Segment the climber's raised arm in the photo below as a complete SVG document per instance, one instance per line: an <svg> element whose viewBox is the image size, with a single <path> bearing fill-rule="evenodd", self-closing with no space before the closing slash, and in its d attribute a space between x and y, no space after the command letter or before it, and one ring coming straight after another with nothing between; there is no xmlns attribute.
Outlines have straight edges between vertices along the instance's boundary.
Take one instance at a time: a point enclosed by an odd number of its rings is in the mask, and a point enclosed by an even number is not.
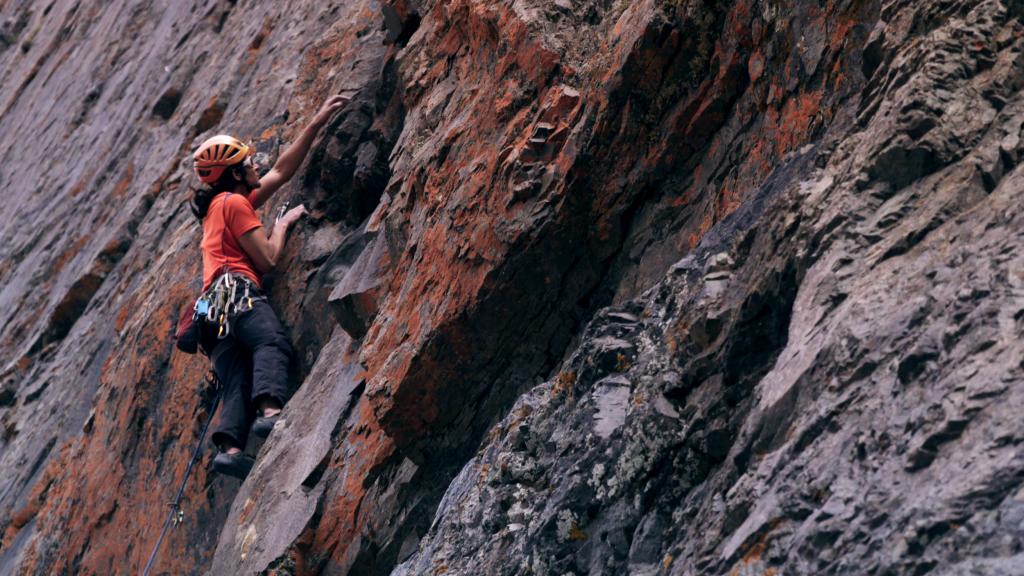
<svg viewBox="0 0 1024 576"><path fill-rule="evenodd" d="M335 112L349 102L349 97L338 94L328 99L310 122L303 130L297 140L290 145L280 156L269 172L261 178L259 187L251 193L250 200L254 208L258 208L263 204L282 186L292 178L307 154L317 134Z"/></svg>

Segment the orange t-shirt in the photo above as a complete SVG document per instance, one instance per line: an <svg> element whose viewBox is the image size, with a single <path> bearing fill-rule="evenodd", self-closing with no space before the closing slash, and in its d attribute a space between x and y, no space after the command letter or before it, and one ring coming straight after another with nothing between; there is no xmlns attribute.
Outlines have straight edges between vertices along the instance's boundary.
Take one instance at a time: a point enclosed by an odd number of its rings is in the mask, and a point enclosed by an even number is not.
<svg viewBox="0 0 1024 576"><path fill-rule="evenodd" d="M238 238L246 233L262 226L251 203L245 195L225 192L218 195L211 201L206 217L203 221L203 235L201 246L203 261L203 291L207 290L221 273L226 265L229 271L244 274L261 287L261 277L251 259L238 242Z"/></svg>

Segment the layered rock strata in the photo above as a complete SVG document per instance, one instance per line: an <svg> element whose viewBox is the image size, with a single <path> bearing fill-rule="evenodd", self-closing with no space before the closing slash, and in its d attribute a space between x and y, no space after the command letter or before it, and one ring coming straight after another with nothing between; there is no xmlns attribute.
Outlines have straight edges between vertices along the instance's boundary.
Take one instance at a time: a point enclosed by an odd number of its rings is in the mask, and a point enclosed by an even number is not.
<svg viewBox="0 0 1024 576"><path fill-rule="evenodd" d="M165 6L8 3L0 11L2 185L10 192L2 228L0 460L10 473L0 480L0 572L101 574L141 572L205 419L204 361L172 352L170 335L178 311L196 292L198 227L183 203L193 181L186 153L208 134L226 130L254 139L267 165L328 94L348 89L354 101L331 121L300 174L274 203L305 202L313 215L290 240L283 271L267 281L296 348L293 397L245 483L212 477L207 452L190 485L182 519L156 559L162 573L377 574L1013 573L1022 560L1021 351L1019 156L1024 113L1021 9L1014 1L818 2L388 1L341 5L209 2Z"/></svg>

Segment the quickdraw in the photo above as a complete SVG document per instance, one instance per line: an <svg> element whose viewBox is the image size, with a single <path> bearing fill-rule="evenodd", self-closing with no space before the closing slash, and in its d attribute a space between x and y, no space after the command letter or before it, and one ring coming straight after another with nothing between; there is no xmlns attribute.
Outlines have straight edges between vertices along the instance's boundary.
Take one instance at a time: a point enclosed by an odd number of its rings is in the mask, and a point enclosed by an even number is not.
<svg viewBox="0 0 1024 576"><path fill-rule="evenodd" d="M218 339L224 339L230 335L231 323L238 315L253 310L254 302L263 296L254 296L256 288L252 280L243 275L229 272L219 276L212 286L197 300L194 306L193 320L203 319L207 322L218 326L217 333Z"/></svg>

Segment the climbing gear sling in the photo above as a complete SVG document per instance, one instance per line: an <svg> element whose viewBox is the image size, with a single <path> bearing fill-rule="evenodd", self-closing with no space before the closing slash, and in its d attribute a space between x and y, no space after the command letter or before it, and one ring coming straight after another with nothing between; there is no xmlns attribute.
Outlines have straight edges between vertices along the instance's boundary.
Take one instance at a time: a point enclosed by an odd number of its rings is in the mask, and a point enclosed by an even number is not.
<svg viewBox="0 0 1024 576"><path fill-rule="evenodd" d="M223 389L215 373L211 370L205 378L206 385L216 388L216 393L207 411L208 417L203 427L200 437L187 468L176 497L171 506L171 511L166 520L160 535L153 549L142 576L148 576L155 560L156 556L169 527L173 522L176 526L183 521L184 513L180 508L180 503L192 470L201 453L204 440L214 413L220 400Z"/></svg>
<svg viewBox="0 0 1024 576"><path fill-rule="evenodd" d="M226 272L215 281L214 285L200 296L189 309L182 310L175 335L177 348L192 355L202 348L204 353L209 356L212 351L205 348L211 344L202 336L202 323L217 325L217 339L224 339L230 334L232 322L241 314L253 309L255 302L267 298L251 279L241 274Z"/></svg>
<svg viewBox="0 0 1024 576"><path fill-rule="evenodd" d="M252 280L245 275L231 272L226 272L219 276L212 286L196 300L194 307L194 320L202 319L207 322L218 326L217 336L220 340L229 336L231 328L231 323L238 315L252 310L255 302L266 298Z"/></svg>

